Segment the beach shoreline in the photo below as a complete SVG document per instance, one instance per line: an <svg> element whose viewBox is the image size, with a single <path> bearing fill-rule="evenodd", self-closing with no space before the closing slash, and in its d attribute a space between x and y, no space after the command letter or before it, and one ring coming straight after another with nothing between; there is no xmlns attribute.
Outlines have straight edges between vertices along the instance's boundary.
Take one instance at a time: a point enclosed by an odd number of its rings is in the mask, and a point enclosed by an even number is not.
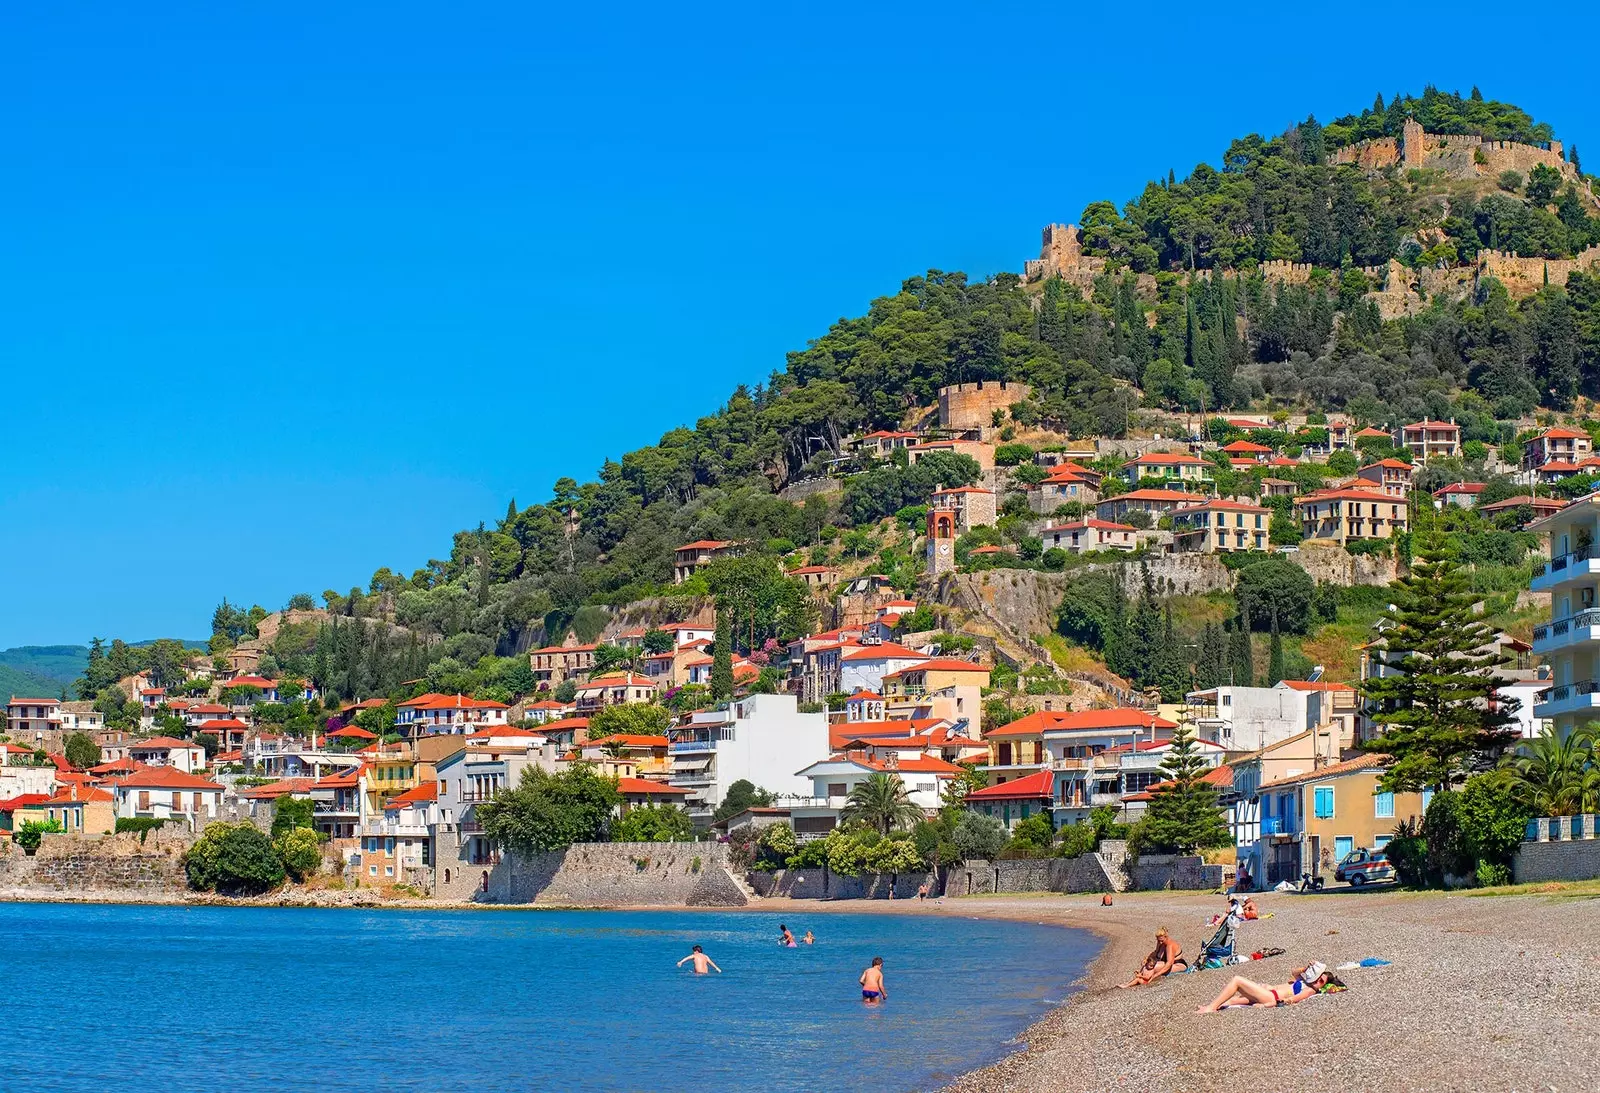
<svg viewBox="0 0 1600 1093"><path fill-rule="evenodd" d="M1284 955L1234 968L1173 975L1147 987L1119 991L1153 945L1155 927L1164 925L1192 956L1215 929L1206 920L1225 906L1216 893L1117 893L1113 907L1101 907L1099 895L978 896L919 901L763 899L741 908L652 905L565 907L381 898L363 890L321 890L243 900L182 893L158 900L119 893L47 894L0 892L0 901L438 911L633 910L781 914L790 919L845 914L988 918L1089 930L1105 942L1063 1000L1016 1037L1022 1047L988 1066L954 1077L942 1092L1147 1090L1151 1093L1196 1093L1249 1086L1274 1089L1383 1088L1393 1093L1427 1090L1575 1091L1589 1088L1582 1069L1569 1063L1600 1051L1600 1008L1591 985L1600 960L1586 943L1600 922L1600 902L1591 891L1558 889L1492 895L1335 890L1316 894L1258 893L1265 919L1241 925L1237 952L1282 947ZM1287 984L1295 970L1314 958L1334 966L1368 957L1391 960L1390 966L1342 972L1350 990L1288 1007L1195 1014L1236 972L1269 985Z"/></svg>

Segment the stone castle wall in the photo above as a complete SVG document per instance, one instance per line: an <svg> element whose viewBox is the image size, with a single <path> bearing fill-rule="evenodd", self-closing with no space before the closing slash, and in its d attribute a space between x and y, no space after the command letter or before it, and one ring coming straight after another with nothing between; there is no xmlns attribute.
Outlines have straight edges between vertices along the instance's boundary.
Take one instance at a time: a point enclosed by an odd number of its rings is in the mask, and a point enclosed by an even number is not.
<svg viewBox="0 0 1600 1093"><path fill-rule="evenodd" d="M1025 383L991 380L965 383L943 387L939 391L939 423L942 428L961 430L975 429L986 430L992 427L993 413L997 410L1008 410L1011 405L1029 399L1033 390Z"/></svg>
<svg viewBox="0 0 1600 1093"><path fill-rule="evenodd" d="M1479 254L1478 277L1491 276L1501 281L1512 296L1524 296L1536 292L1545 285L1564 286L1573 272L1590 271L1600 265L1600 247L1591 246L1571 259L1562 259L1518 256L1501 251L1483 251Z"/></svg>
<svg viewBox="0 0 1600 1093"><path fill-rule="evenodd" d="M727 845L715 843L617 843L577 844L564 851L524 857L507 851L495 865L472 865L459 859L459 848L442 832L434 872L432 894L443 898L491 903L567 906L744 906L749 899L730 874Z"/></svg>
<svg viewBox="0 0 1600 1093"><path fill-rule="evenodd" d="M0 844L0 892L54 893L64 897L88 897L97 892L136 893L151 899L176 898L185 890L186 877L180 860L193 839L184 834L152 831L142 844L137 833L111 836L45 835L36 854L30 857L9 840Z"/></svg>

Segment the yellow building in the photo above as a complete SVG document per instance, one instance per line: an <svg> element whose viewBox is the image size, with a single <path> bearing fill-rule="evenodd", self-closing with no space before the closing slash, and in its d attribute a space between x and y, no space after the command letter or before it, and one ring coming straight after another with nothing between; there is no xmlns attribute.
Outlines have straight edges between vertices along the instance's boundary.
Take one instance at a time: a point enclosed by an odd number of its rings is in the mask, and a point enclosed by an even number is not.
<svg viewBox="0 0 1600 1093"><path fill-rule="evenodd" d="M1256 846L1254 875L1269 885L1285 879L1297 880L1302 872L1330 874L1346 854L1356 849L1381 849L1390 839L1397 826L1410 818L1420 822L1431 793L1380 793L1377 786L1389 757L1370 754L1264 783L1259 787L1261 837Z"/></svg>
<svg viewBox="0 0 1600 1093"><path fill-rule="evenodd" d="M58 787L54 795L46 800L17 808L13 814L13 830L19 830L27 822L58 823L64 832L70 834L109 834L115 831L116 816L113 796L105 790L83 787L74 783Z"/></svg>
<svg viewBox="0 0 1600 1093"><path fill-rule="evenodd" d="M1408 512L1406 499L1388 495L1373 489L1345 489L1318 490L1297 500L1296 507L1304 538L1333 541L1341 544L1360 539L1387 539L1398 533L1406 531L1408 526Z"/></svg>

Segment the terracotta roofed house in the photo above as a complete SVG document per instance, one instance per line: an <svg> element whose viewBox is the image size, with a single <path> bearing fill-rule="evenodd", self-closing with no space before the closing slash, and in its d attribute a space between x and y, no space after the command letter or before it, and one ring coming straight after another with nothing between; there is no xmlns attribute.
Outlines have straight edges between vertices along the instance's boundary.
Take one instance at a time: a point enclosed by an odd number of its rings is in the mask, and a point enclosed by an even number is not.
<svg viewBox="0 0 1600 1093"><path fill-rule="evenodd" d="M1398 459L1386 458L1357 470L1355 482L1349 483L1357 488L1363 488L1362 483L1370 484L1372 488L1380 489L1387 494L1404 499L1410 492L1413 474L1412 466Z"/></svg>
<svg viewBox="0 0 1600 1093"><path fill-rule="evenodd" d="M1100 501L1096 506L1096 514L1099 519L1109 522L1121 521L1131 512L1146 512L1154 519L1178 508L1195 504L1197 495L1179 490L1147 488L1140 488Z"/></svg>
<svg viewBox="0 0 1600 1093"><path fill-rule="evenodd" d="M1593 442L1588 433L1581 430L1562 427L1551 427L1524 442L1522 453L1522 466L1527 469L1539 468L1550 462L1561 462L1575 465L1593 454Z"/></svg>
<svg viewBox="0 0 1600 1093"><path fill-rule="evenodd" d="M1304 538L1332 541L1342 544L1359 539L1386 539L1408 528L1408 513L1406 501L1372 489L1346 489L1319 490L1298 499L1295 504Z"/></svg>
<svg viewBox="0 0 1600 1093"><path fill-rule="evenodd" d="M1208 489L1211 481L1213 465L1210 461L1187 452L1169 451L1146 453L1124 463L1120 473L1129 486L1136 486L1141 479L1152 478L1165 479L1184 488Z"/></svg>
<svg viewBox="0 0 1600 1093"><path fill-rule="evenodd" d="M1060 549L1076 554L1100 550L1114 550L1131 552L1137 548L1137 529L1129 525L1098 519L1089 519L1045 528L1040 533L1043 550Z"/></svg>
<svg viewBox="0 0 1600 1093"><path fill-rule="evenodd" d="M1222 553L1238 551L1265 551L1268 546L1271 510L1261 506L1242 502L1213 499L1198 505L1175 509L1171 513L1174 552Z"/></svg>
<svg viewBox="0 0 1600 1093"><path fill-rule="evenodd" d="M1461 428L1452 421L1448 422L1425 420L1403 426L1401 430L1401 446L1410 450L1416 458L1423 461L1438 456L1455 456L1461 454Z"/></svg>
<svg viewBox="0 0 1600 1093"><path fill-rule="evenodd" d="M737 548L733 541L709 540L698 540L677 547L674 553L674 583L683 583L696 573L699 568L719 558L730 555Z"/></svg>
<svg viewBox="0 0 1600 1093"><path fill-rule="evenodd" d="M1472 508L1477 504L1478 498L1484 487L1483 483L1460 482L1442 487L1433 493L1435 508L1442 508L1447 505L1451 505L1462 508Z"/></svg>

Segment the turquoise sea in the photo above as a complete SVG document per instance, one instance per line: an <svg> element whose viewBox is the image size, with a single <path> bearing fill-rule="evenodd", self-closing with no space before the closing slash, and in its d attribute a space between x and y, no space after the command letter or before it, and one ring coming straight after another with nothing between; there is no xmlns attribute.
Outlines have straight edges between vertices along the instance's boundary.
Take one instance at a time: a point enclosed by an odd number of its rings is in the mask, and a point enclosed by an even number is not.
<svg viewBox="0 0 1600 1093"><path fill-rule="evenodd" d="M12 1013L0 1086L35 1093L108 1089L254 1091L655 1090L704 1092L726 1090L862 1091L927 1089L1012 1051L1009 1042L1067 993L1101 943L1086 931L940 915L806 914L799 908L783 919L798 938L811 929L818 944L788 950L775 944L780 918L765 913L524 911L460 912L0 904L0 935L8 938L0 985ZM889 1002L873 1009L862 1005L856 978L874 955L884 956ZM673 964L699 942L725 973L700 977Z"/></svg>

